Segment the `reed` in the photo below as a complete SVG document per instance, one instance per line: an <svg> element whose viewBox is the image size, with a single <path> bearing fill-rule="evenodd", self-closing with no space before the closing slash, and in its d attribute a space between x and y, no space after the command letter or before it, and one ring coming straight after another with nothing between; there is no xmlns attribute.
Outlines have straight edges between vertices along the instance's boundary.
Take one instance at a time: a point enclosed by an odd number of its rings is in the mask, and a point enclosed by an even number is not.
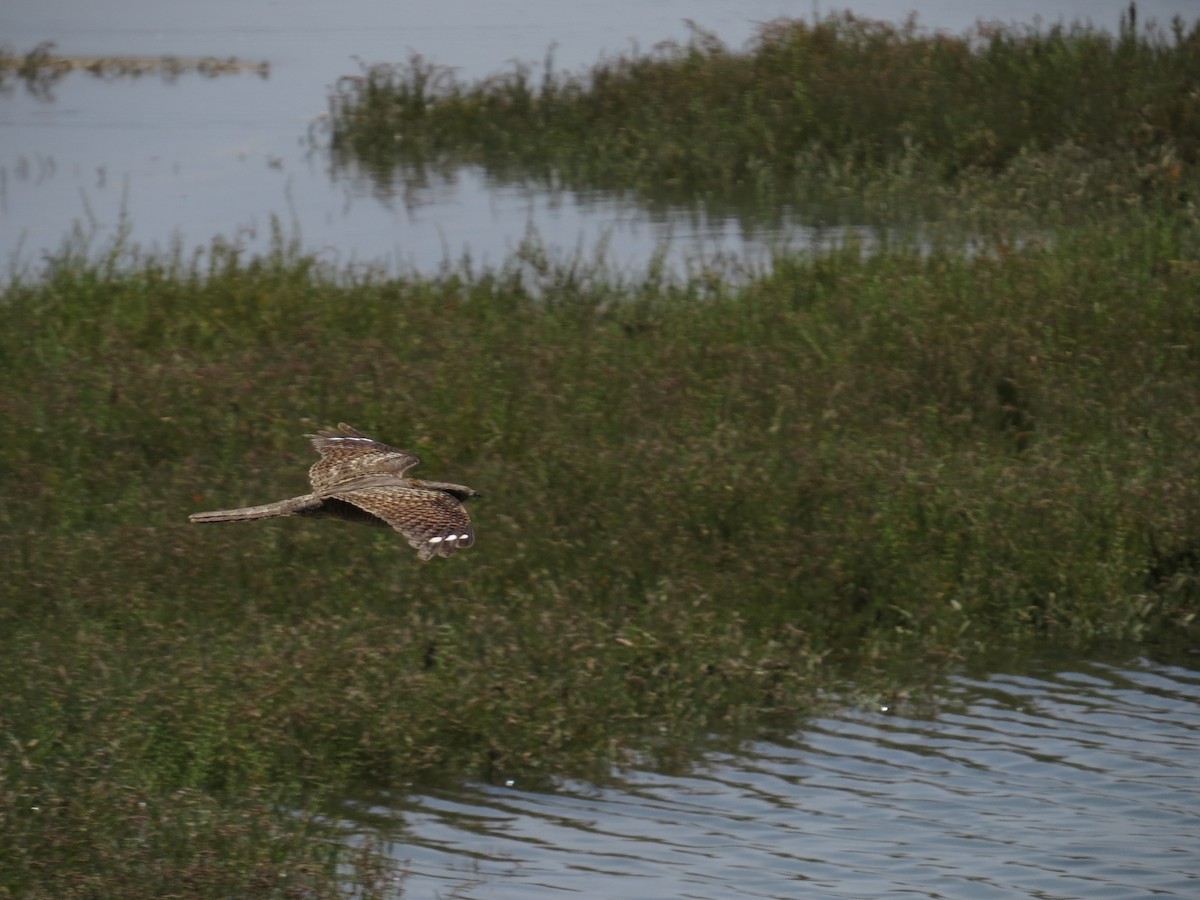
<svg viewBox="0 0 1200 900"><path fill-rule="evenodd" d="M744 51L731 50L713 35L696 28L690 41L603 59L576 75L555 70L550 56L539 78L529 64L476 82L462 82L451 70L416 55L405 63L372 65L340 82L330 99L330 142L337 160L366 166L379 179L393 179L398 163L431 165L466 161L485 165L495 178L532 178L579 188L631 190L646 198L692 201L699 195L754 193L773 202L787 202L822 180L828 189L918 176L926 189L975 171L996 177L1019 160L1081 148L1094 156L1119 160L1124 180L1138 189L1163 189L1197 158L1200 128L1191 92L1200 78L1200 24L1138 25L1132 6L1117 36L1081 25L1040 28L982 25L960 36L924 31L912 20L898 26L845 14L818 21L780 20L764 25Z"/></svg>

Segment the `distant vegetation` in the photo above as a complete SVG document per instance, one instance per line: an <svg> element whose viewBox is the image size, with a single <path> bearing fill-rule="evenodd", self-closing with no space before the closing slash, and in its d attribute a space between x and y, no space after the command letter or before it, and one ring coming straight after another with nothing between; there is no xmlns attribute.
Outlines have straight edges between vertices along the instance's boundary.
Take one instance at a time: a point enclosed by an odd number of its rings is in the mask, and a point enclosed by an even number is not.
<svg viewBox="0 0 1200 900"><path fill-rule="evenodd" d="M35 96L52 99L51 88L70 72L85 72L104 79L139 77L152 74L171 79L186 73L196 73L210 77L228 74L251 72L264 78L268 76L270 68L267 62L247 63L232 57L221 59L213 57L185 58L173 56L151 57L129 56L85 56L56 54L54 42L44 42L25 54L20 54L5 46L0 46L0 91L8 90L19 81Z"/></svg>
<svg viewBox="0 0 1200 900"><path fill-rule="evenodd" d="M1169 31L1137 27L1131 10L1118 36L1077 26L1019 30L985 25L963 36L925 33L912 22L899 26L843 15L814 23L787 19L765 25L747 51L733 51L698 28L690 42L605 60L580 76L555 72L550 61L539 78L527 65L480 82L463 83L450 70L416 57L402 65L374 65L340 82L331 102L333 150L371 164L381 178L400 161L470 160L499 173L537 173L574 186L611 187L655 197L749 189L779 201L819 179L843 185L901 177L943 182L971 172L998 174L1033 157L1070 175L1077 152L1122 162L1141 190L1169 190L1200 152L1200 26L1174 21Z"/></svg>
<svg viewBox="0 0 1200 900"><path fill-rule="evenodd" d="M352 859L314 816L352 787L425 785L446 778L603 778L629 760L685 765L700 740L790 727L829 699L915 696L952 666L998 650L1194 636L1200 585L1200 270L1187 130L1105 143L1032 112L998 131L997 179L1025 171L1024 194L985 188L981 157L942 145L953 137L912 113L916 144L948 191L969 183L980 213L1036 207L1044 225L932 243L898 239L784 257L734 283L707 272L679 282L655 270L635 279L528 247L503 267L481 272L466 262L435 277L328 268L286 246L252 259L221 243L195 259L63 251L40 272L7 284L0 342L0 559L0 897L332 896L340 889L381 897L395 874L368 848ZM423 475L466 481L485 495L472 509L479 543L452 559L420 564L400 536L339 523L289 520L196 528L189 511L268 501L303 490L310 453L302 434L342 420L420 455ZM819 49L845 73L819 100L832 110L841 84L847 165L908 176L866 135L867 74L881 45L892 67L877 83L913 111L938 82L928 68L962 42L838 19L820 26L771 25L761 43ZM1194 31L1167 42L1066 31L994 35L971 54L1008 52L1014 85L1041 83L1044 59L1182 60ZM701 43L693 50L608 68L642 67L662 97L746 84L744 119L727 102L726 121L771 160L756 82L734 80L749 59ZM1032 149L1074 160L1070 185L1036 172ZM749 171L732 150L716 170L683 166L698 186ZM577 124L576 141L641 126L636 108L600 127ZM1132 68L1124 92L1153 98L1164 70ZM502 104L490 115L474 112L477 152L509 113ZM1050 214L1075 185L1080 190L1070 225ZM823 123L829 134L811 152L835 159L837 123ZM432 119L476 95L425 104ZM1074 81L1081 107L1105 89ZM1088 179L1120 187L1101 200Z"/></svg>

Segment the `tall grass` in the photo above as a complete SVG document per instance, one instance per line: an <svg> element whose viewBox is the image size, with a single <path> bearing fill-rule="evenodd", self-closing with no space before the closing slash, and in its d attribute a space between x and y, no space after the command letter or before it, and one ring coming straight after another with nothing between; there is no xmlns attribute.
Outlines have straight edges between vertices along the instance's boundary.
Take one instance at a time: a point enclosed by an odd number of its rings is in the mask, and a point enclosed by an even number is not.
<svg viewBox="0 0 1200 900"><path fill-rule="evenodd" d="M1200 129L1193 93L1200 80L1200 24L1137 27L1130 12L1118 36L1078 25L1034 29L983 25L958 36L842 15L815 22L780 20L763 26L745 51L734 51L698 28L690 41L602 60L580 75L556 72L550 59L539 79L529 67L466 84L449 70L416 56L401 65L375 65L341 81L331 98L331 142L336 158L364 161L382 179L399 162L474 161L496 172L524 172L579 186L616 187L654 197L752 189L778 201L813 179L851 182L915 172L934 183L974 170L997 174L1023 155L1053 154L1068 146L1120 160L1129 179L1139 167L1167 182L1196 161Z"/></svg>
<svg viewBox="0 0 1200 900"><path fill-rule="evenodd" d="M1150 221L963 253L861 253L855 246L776 262L771 273L744 285L612 281L599 272L552 265L426 278L331 272L286 252L251 260L221 249L201 264L155 258L121 266L68 260L4 294L1 542L0 719L7 891L86 896L85 868L139 893L121 872L155 871L143 895L199 877L206 893L225 895L234 872L263 896L282 889L258 870L316 878L329 854L271 803L309 804L336 784L565 773L601 777L630 750L677 754L702 735L802 713L830 689L905 690L963 656L1045 635L1060 641L1143 638L1195 623L1200 270L1190 230ZM188 511L264 501L303 492L310 453L300 433L340 420L418 452L427 475L466 481L486 495L474 510L480 542L471 551L423 566L396 536L334 523L291 520L196 529Z"/></svg>
<svg viewBox="0 0 1200 900"><path fill-rule="evenodd" d="M284 896L381 895L398 875L368 851L349 862L312 813L346 786L462 778L602 777L634 755L681 761L700 738L796 720L831 695L914 691L958 661L999 648L1194 635L1200 559L1200 267L1183 129L1157 148L1185 169L1152 169L1144 191L1118 171L1129 157L1086 146L1076 122L1068 146L1003 162L1022 194L991 185L994 211L1053 204L1096 181L1120 186L1109 203L1080 202L1076 227L996 232L963 244L837 248L784 258L746 280L633 278L528 251L497 270L450 267L436 277L329 268L287 246L253 259L222 243L198 257L60 254L40 273L12 279L0 298L0 559L0 895L41 897ZM424 565L395 534L299 519L195 528L188 512L269 501L305 491L310 452L301 434L342 420L419 454L423 474L475 486L476 547ZM841 20L767 29L759 44L840 73L845 122L856 122L853 60L877 44L906 57L910 85L926 85L928 65L1023 59L1008 80L1039 85L1041 60L1128 54L1131 66L1180 66L1191 43L1057 33L1024 35L971 45ZM699 40L691 49L613 64L644 71L634 87L732 80L748 61ZM437 119L471 98L437 83L408 98L411 115ZM889 158L861 121L829 145L861 148L856 166ZM947 173L964 163L936 132L914 106L909 118ZM550 83L529 99L535 112L557 91L591 104L593 86ZM1139 68L1124 93L1154 98L1154 68ZM518 123L500 102L480 123L483 146L493 122Z"/></svg>

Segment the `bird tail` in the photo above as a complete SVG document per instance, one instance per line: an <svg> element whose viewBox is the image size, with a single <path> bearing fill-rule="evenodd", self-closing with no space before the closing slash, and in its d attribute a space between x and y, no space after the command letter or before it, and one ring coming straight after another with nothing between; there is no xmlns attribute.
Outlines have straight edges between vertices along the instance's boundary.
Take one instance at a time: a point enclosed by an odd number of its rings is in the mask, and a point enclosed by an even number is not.
<svg viewBox="0 0 1200 900"><path fill-rule="evenodd" d="M195 523L208 523L262 519L291 516L301 513L312 506L315 498L309 495L263 505L243 508L192 513L188 519Z"/></svg>

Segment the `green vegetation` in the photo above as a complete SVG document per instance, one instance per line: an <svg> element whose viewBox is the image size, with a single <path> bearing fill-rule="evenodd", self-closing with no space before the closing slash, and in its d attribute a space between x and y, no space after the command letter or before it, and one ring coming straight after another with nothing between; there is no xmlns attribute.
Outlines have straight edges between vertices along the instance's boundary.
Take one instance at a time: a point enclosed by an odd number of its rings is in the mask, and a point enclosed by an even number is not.
<svg viewBox="0 0 1200 900"><path fill-rule="evenodd" d="M1118 37L1077 26L1032 31L983 27L963 36L924 33L912 22L900 27L844 15L815 23L785 19L764 26L747 52L732 52L713 36L697 30L691 42L606 60L580 76L555 73L549 60L539 80L528 66L476 83L464 84L449 70L416 57L404 65L377 65L342 80L331 100L332 146L355 163L365 161L381 180L394 177L396 162L473 161L504 177L540 176L553 183L634 191L653 199L746 191L777 202L831 187L919 179L936 183L978 170L993 176L1028 156L1052 158L1075 148L1144 169L1141 178L1162 189L1200 152L1200 113L1195 94L1200 78L1200 23L1189 28L1176 20L1169 36L1152 27L1138 32L1130 15Z"/></svg>
<svg viewBox="0 0 1200 900"><path fill-rule="evenodd" d="M191 71L211 78L221 75L252 72L265 79L269 74L270 66L267 62L247 63L232 57L221 59L210 57L203 58L116 56L67 56L56 54L54 42L43 42L22 56L6 46L0 46L0 91L10 90L15 82L20 81L35 96L45 99L53 99L52 87L70 72L82 71L107 80L156 74L169 80Z"/></svg>
<svg viewBox="0 0 1200 900"><path fill-rule="evenodd" d="M683 762L700 739L794 721L829 696L915 691L964 658L1025 643L1149 640L1195 628L1200 572L1200 268L1185 142L1171 145L1180 170L1139 191L1126 176L1129 148L1090 146L1083 124L1069 135L1076 184L1116 177L1122 188L1072 227L997 231L970 244L853 246L774 260L771 270L736 283L702 275L679 283L654 270L638 280L527 248L502 269L479 272L466 262L435 277L332 270L285 246L256 259L219 244L194 261L115 250L100 260L66 250L42 272L7 285L0 343L0 559L0 897L332 896L339 866L361 895L379 895L393 875L368 851L350 861L311 815L347 786L420 784L447 778L601 778L634 755ZM338 523L296 520L193 527L187 512L274 500L303 491L310 452L301 434L342 420L420 455L423 474L475 486L476 547L424 565L398 535ZM1030 177L1019 195L995 190L988 213L1056 205L1064 185ZM678 56L688 80L736 57L699 51ZM1000 180L1037 170L1023 138ZM1015 56L1013 81L1034 78L1033 56ZM867 165L870 143L844 137L848 155ZM888 37L926 61L927 39ZM922 61L909 84L929 85Z"/></svg>
<svg viewBox="0 0 1200 900"><path fill-rule="evenodd" d="M1200 410L1200 264L1178 234L1160 224L1066 235L1047 245L965 254L860 253L854 248L777 263L773 274L738 288L609 283L597 273L550 267L536 296L517 271L430 279L336 278L301 258L248 260L217 253L206 270L150 260L123 270L70 262L5 294L2 552L7 563L0 617L5 887L21 894L52 872L85 870L126 896L159 895L178 882L225 896L232 872L297 872L274 857L318 852L269 803L309 801L338 784L569 772L599 777L630 748L677 756L700 737L802 712L851 673L863 690L902 690L932 678L946 661L1041 634L1063 641L1146 636L1194 621ZM338 523L292 520L201 528L186 523L188 511L279 498L302 490L310 453L298 433L342 418L419 452L429 475L459 478L483 490L475 549L423 565L399 537ZM279 887L263 874L246 884Z"/></svg>

